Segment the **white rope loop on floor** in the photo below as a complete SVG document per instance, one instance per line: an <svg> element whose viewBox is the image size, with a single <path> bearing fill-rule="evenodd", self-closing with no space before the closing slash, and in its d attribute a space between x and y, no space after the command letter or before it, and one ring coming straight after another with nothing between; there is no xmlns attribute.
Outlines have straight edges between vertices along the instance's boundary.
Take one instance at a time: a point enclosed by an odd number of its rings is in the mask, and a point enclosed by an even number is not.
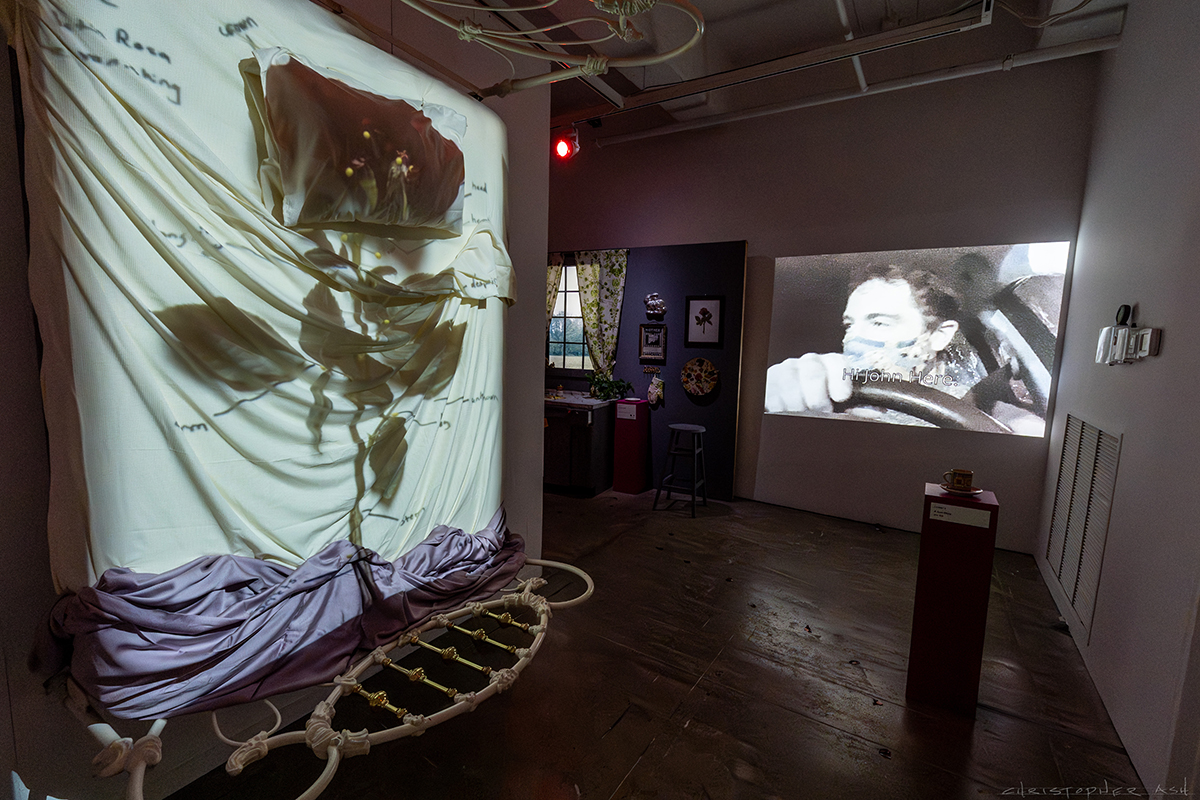
<svg viewBox="0 0 1200 800"><path fill-rule="evenodd" d="M265 757L272 748L303 743L327 764L318 778L297 800L315 800L328 787L342 759L369 753L372 746L404 737L421 735L428 729L474 709L485 700L510 688L543 643L553 610L571 607L589 599L595 586L587 572L561 562L528 558L527 565L565 570L584 580L585 591L571 600L552 602L534 591L548 584L541 576L520 581L516 590L491 601L470 603L455 611L432 615L424 623L376 649L333 680L333 691L316 705L305 724L305 730L276 734L282 724L282 714L272 702L265 701L275 717L273 726L240 743L221 731L216 712L210 714L210 723L218 740L236 749L225 762L228 775L239 776L246 766ZM405 713L399 725L378 732L335 730L332 725L336 701L360 688L363 674L391 661L387 654L399 648L413 645L414 638L430 630L445 630L467 616L494 616L493 609L528 609L538 616L535 623L526 625L507 618L502 623L522 628L534 638L530 646L511 650L517 661L513 666L493 670L488 677L488 686L476 692L457 692L449 706L431 715ZM68 685L67 705L104 747L93 760L97 776L106 777L128 771L127 800L142 800L145 769L162 761L162 746L160 734L167 720L155 720L148 733L136 740L121 736L91 709L81 691Z"/></svg>

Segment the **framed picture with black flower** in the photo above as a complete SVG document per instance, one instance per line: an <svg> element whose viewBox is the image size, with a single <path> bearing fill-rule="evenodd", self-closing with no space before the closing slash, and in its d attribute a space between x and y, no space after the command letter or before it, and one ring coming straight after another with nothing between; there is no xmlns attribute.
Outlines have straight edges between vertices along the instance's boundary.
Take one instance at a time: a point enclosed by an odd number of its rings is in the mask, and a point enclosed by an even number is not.
<svg viewBox="0 0 1200 800"><path fill-rule="evenodd" d="M708 296L686 296L687 323L685 335L685 347L698 347L719 348L723 347L723 312L724 296L706 295Z"/></svg>

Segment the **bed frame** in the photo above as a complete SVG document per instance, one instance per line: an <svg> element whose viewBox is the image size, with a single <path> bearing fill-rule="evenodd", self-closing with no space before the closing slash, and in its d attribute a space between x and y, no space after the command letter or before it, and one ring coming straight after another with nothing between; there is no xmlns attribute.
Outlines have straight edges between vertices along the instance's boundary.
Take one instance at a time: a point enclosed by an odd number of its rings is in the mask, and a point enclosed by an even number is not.
<svg viewBox="0 0 1200 800"><path fill-rule="evenodd" d="M284 722L276 706L267 700L276 720L272 728L241 742L229 738L221 731L215 710L210 714L214 734L224 743L235 748L225 764L228 774L238 776L246 766L267 756L272 749L302 743L327 764L317 779L297 800L315 800L328 787L343 759L368 754L373 746L421 734L474 708L511 687L540 649L546 637L553 611L573 607L589 599L595 586L587 572L565 563L528 557L526 565L565 571L583 580L585 591L570 600L553 602L536 592L547 583L541 576L520 580L516 587L489 601L469 603L453 611L436 613L365 656L332 681L331 693L314 707L302 731L278 732ZM66 705L103 747L92 761L96 777L109 777L128 772L126 800L143 800L145 771L162 760L161 733L168 720L154 720L148 732L136 740L123 736L98 714L79 685L68 678ZM393 704L384 690L370 691L364 684L369 677L386 670L398 673L409 682L450 700L449 705L427 716ZM332 722L338 701L349 696L396 720L400 723L376 732L336 730ZM426 668L403 666L406 656L419 651L435 653L443 662L461 665L487 679L485 688L462 692ZM440 635L451 633L483 649L506 655L510 663L504 667L487 666L466 658L455 645L440 646ZM524 637L523 646L497 640L486 625L517 633L500 638ZM534 623L520 620L532 615Z"/></svg>

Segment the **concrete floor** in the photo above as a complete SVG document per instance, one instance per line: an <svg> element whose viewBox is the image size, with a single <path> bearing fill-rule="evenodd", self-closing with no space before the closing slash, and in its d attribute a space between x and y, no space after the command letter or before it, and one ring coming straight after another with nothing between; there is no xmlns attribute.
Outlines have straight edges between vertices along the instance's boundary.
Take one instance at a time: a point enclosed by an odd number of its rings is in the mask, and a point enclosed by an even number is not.
<svg viewBox="0 0 1200 800"><path fill-rule="evenodd" d="M957 800L1067 787L1137 787L1141 785L1030 556L996 552L978 711L975 721L907 708L904 697L908 643L919 536L747 501L711 504L692 519L685 504L651 512L652 492L634 496L609 492L586 500L545 496L545 557L578 564L594 577L596 594L584 605L556 613L546 645L513 688L464 717L344 762L324 798L479 798L548 800L638 798L779 798L786 800L845 798ZM315 779L324 763L299 746L279 749L235 779L218 770L172 796L174 800L296 797ZM343 711L343 699L334 725L353 729L364 710ZM564 578L553 584L567 597L577 590Z"/></svg>

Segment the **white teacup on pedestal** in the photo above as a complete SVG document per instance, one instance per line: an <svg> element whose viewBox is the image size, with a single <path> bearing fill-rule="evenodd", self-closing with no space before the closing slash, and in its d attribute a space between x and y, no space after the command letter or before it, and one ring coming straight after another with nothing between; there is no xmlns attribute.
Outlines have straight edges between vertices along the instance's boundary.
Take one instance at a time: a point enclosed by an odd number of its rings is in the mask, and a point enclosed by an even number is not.
<svg viewBox="0 0 1200 800"><path fill-rule="evenodd" d="M979 494L983 490L973 486L973 471L965 469L953 469L943 473L941 487L945 491L952 494L968 496Z"/></svg>

